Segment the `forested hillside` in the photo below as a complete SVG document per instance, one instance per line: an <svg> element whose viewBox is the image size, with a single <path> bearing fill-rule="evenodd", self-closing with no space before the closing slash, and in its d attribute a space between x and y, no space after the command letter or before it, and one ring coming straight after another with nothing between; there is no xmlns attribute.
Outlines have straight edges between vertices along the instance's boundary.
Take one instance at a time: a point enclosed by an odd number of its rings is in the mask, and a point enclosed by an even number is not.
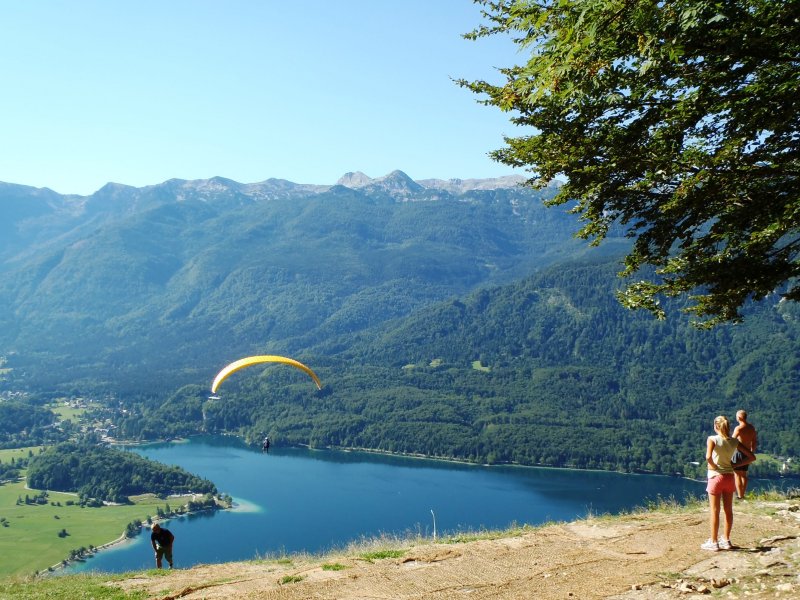
<svg viewBox="0 0 800 600"><path fill-rule="evenodd" d="M0 448L10 447L9 448L40 444L58 438L52 428L56 416L49 410L18 399L7 399L0 402Z"/></svg>
<svg viewBox="0 0 800 600"><path fill-rule="evenodd" d="M0 271L0 356L7 356L8 377L16 386L63 387L70 381L80 381L80 388L164 394L208 376L229 358L267 350L300 353L319 340L358 331L492 281L509 281L579 250L564 210L548 211L540 201L553 191L535 192L519 188L475 189L454 195L444 190L423 188L398 172L359 190L340 186L317 188L273 180L251 186L221 179L196 182L172 181L142 189L110 185L88 198L63 197L19 186L0 189L0 208L16 232L2 248Z"/></svg>
<svg viewBox="0 0 800 600"><path fill-rule="evenodd" d="M700 331L673 305L665 322L622 309L614 297L625 239L612 231L600 254L570 237L576 226L563 209L546 209L542 204L555 190L540 192L488 183L430 182L425 187L397 171L378 180L317 187L276 180L247 185L221 179L193 182L175 180L141 189L110 185L90 197L68 197L18 186L0 187L0 208L11 217L10 234L0 249L0 403L23 426L41 433L52 422L45 412L30 412L36 422L22 423L13 401L37 406L60 395L89 397L106 405L97 414L119 426L114 435L132 439L150 439L201 432L233 432L253 441L268 433L275 443L369 448L478 461L700 474L703 442L713 416L746 407L759 430L763 450L783 457L796 455L800 361L797 306L767 298L749 308L745 324ZM218 401L207 398L211 379L224 364L248 354L287 354L312 366L325 384L319 392L295 369L254 367L225 381ZM754 470L777 473L781 462L759 461Z"/></svg>
<svg viewBox="0 0 800 600"><path fill-rule="evenodd" d="M193 475L178 467L163 465L141 457L133 453L91 444L62 443L49 448L29 461L27 472L27 484L34 489L76 492L83 498L92 498L115 502L127 502L130 495L149 493L163 495L192 493L197 494L216 493L216 488L210 481Z"/></svg>
<svg viewBox="0 0 800 600"><path fill-rule="evenodd" d="M745 406L760 429L761 450L792 457L800 440L795 424L800 414L795 398L798 392L800 317L796 305L767 303L754 308L745 324L706 331L695 329L679 317L663 322L622 309L612 295L617 265L613 263L560 265L515 284L487 289L422 310L408 318L375 328L362 336L327 342L311 349L315 368L326 386L318 393L303 376L279 367L256 368L225 383L221 401L207 400L202 386L187 386L162 405L155 402L142 406L121 423L124 435L149 437L159 432L159 424L171 423L170 433L236 431L254 441L267 432L279 443L356 447L424 454L483 462L503 462L701 475L705 440L714 417ZM776 474L779 464L762 460L753 471Z"/></svg>

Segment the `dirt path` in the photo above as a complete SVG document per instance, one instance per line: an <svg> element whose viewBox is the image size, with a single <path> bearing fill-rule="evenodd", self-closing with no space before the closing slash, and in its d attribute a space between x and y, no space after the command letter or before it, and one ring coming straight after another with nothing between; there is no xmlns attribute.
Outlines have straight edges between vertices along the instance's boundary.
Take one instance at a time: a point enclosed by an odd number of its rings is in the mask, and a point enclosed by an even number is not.
<svg viewBox="0 0 800 600"><path fill-rule="evenodd" d="M733 539L736 549L712 553L698 549L707 536L707 509L696 508L670 512L645 513L617 518L595 518L531 530L518 536L445 544L426 543L404 548L401 557L376 560L361 559L357 553L277 561L261 561L202 566L158 576L141 576L123 581L125 590L144 590L152 599L267 599L294 600L517 599L614 598L621 600L652 598L686 598L703 592L736 598L800 598L800 501L775 503L748 503L737 505Z"/></svg>

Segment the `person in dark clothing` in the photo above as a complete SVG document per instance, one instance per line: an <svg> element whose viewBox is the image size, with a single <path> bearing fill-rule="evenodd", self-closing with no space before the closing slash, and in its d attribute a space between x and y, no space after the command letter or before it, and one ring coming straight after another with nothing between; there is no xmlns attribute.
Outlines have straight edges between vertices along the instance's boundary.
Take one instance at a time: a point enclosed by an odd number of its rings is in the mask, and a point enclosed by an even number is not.
<svg viewBox="0 0 800 600"><path fill-rule="evenodd" d="M268 436L266 436L263 441L262 446L262 452L269 452L270 444L270 440Z"/></svg>
<svg viewBox="0 0 800 600"><path fill-rule="evenodd" d="M173 568L173 555L172 551L174 539L174 535L167 529L163 528L157 522L152 526L151 543L155 553L156 563L157 568L162 568L162 557L166 559L170 568Z"/></svg>

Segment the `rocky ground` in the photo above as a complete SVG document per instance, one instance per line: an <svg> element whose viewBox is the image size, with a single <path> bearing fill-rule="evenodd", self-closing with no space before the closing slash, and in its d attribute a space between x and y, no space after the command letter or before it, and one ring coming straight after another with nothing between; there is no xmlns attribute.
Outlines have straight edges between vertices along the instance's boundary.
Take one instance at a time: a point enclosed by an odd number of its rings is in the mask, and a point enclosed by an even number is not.
<svg viewBox="0 0 800 600"><path fill-rule="evenodd" d="M747 501L736 504L732 551L709 552L699 548L708 535L708 507L668 508L618 517L594 517L571 523L550 525L500 537L439 543L422 541L413 545L380 545L375 548L362 547L322 557L302 557L202 566L161 575L152 572L109 584L143 592L153 599L401 600L456 599L574 599L611 598L616 600L694 598L702 596L732 598L800 598L800 499L775 502Z"/></svg>

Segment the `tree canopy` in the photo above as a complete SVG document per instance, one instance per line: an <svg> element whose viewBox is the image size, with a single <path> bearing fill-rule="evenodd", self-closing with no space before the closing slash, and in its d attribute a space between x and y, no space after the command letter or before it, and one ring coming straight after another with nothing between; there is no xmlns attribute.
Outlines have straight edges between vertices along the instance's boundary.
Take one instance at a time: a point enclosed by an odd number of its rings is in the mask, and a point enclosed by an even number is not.
<svg viewBox="0 0 800 600"><path fill-rule="evenodd" d="M800 234L800 2L787 0L478 0L486 21L466 38L509 34L528 60L523 64L500 68L504 83L459 80L460 84L479 94L483 102L511 113L511 122L530 129L526 135L505 138L506 146L491 153L497 161L530 171L529 185L540 186L559 176L567 180L551 204L573 204L583 223L578 235L599 245L612 227L623 226L634 241L621 274L630 278L646 264L657 266L655 278L633 281L617 295L628 308L646 308L663 319L662 297L686 295L692 300L686 309L707 326L724 321L740 321L745 303L776 292L788 300L800 300Z"/></svg>
<svg viewBox="0 0 800 600"><path fill-rule="evenodd" d="M49 448L29 461L27 473L28 486L36 489L78 492L81 496L116 502L128 502L130 495L152 493L164 495L193 493L197 494L216 493L216 488L212 482L194 475L179 467L164 465L129 452L84 442L65 442Z"/></svg>

